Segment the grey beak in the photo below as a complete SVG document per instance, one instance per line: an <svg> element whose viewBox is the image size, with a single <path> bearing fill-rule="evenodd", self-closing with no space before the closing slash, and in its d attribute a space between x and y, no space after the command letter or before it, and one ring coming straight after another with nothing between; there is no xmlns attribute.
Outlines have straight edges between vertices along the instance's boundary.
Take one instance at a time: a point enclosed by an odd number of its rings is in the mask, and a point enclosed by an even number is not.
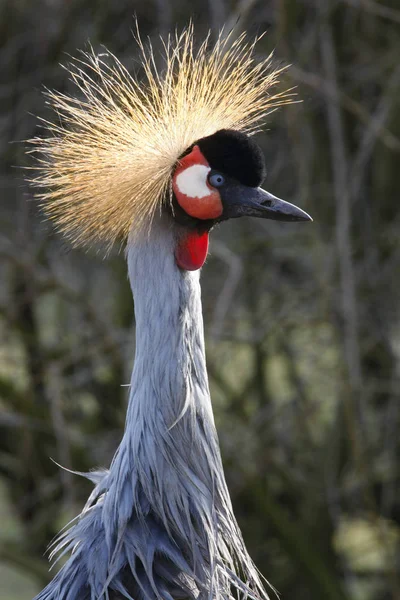
<svg viewBox="0 0 400 600"><path fill-rule="evenodd" d="M278 198L266 191L260 188L253 188L239 184L231 187L227 190L224 215L225 218L234 218L244 216L251 216L275 220L286 221L312 221L311 216L301 209L294 205Z"/></svg>
<svg viewBox="0 0 400 600"><path fill-rule="evenodd" d="M254 206L248 208L255 210L256 214L254 216L276 220L287 221L313 221L310 215L298 207L286 201L282 200L268 192L260 188L255 188L255 198L251 200L251 205L254 201Z"/></svg>

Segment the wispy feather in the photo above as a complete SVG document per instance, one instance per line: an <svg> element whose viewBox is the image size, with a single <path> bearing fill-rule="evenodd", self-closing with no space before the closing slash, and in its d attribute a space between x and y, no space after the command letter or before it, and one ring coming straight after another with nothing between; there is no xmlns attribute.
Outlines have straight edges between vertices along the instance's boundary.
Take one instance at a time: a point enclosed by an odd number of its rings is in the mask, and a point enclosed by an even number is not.
<svg viewBox="0 0 400 600"><path fill-rule="evenodd" d="M193 28L189 26L183 33L170 36L163 45L162 68L156 68L155 56L151 45L144 46L138 33L135 38L139 48L140 77L133 75L113 54L97 55L92 51L73 61L67 68L77 89L78 97L51 91L47 92L48 101L58 116L53 122L43 121L51 136L46 138L37 137L30 141L39 155L37 167L41 173L32 180L38 188L44 210L62 232L76 245L99 241L110 245L118 238L124 239L149 227L156 210L169 199L171 173L180 155L197 140L221 129L234 129L248 133L254 130L276 106L290 101L291 95L287 92L271 93L283 68L271 68L271 55L257 63L253 51L258 40L248 43L244 34L234 41L233 35L222 32L212 47L209 36L196 51Z"/></svg>

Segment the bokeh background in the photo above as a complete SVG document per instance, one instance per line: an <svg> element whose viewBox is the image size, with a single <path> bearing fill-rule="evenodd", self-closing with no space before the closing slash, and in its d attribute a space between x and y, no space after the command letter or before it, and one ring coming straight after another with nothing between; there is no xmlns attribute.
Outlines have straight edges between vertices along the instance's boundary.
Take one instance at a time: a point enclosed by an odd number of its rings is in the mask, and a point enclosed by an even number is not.
<svg viewBox="0 0 400 600"><path fill-rule="evenodd" d="M135 325L123 254L116 251L104 262L100 253L72 251L43 220L20 168L29 163L22 140L39 133L35 115L47 116L43 86L72 92L66 72L59 66L90 43L100 52L103 44L131 68L137 52L132 34L136 13L143 37L150 36L157 49L158 37L193 20L200 40L210 28L214 38L222 24L253 35L266 31L256 50L262 57L275 48L276 61L291 64L282 85L297 88L299 102L275 112L257 138L265 152L269 172L265 188L299 205L314 216L314 224L281 224L265 221L232 221L213 231L210 255L202 274L209 375L226 473L235 511L254 561L286 600L387 600L400 598L400 500L399 477L400 443L400 384L398 362L400 347L400 215L400 6L397 0L154 0L0 0L0 191L0 599L28 600L50 579L45 549L57 531L78 512L91 488L85 480L60 469L52 460L77 471L108 465L122 435L127 397L126 387L132 365Z"/></svg>

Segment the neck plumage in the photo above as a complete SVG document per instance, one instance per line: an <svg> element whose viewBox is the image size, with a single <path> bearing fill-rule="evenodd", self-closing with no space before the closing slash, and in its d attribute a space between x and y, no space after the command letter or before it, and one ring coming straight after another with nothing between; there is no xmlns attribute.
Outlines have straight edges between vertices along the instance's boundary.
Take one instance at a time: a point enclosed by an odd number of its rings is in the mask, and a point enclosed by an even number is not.
<svg viewBox="0 0 400 600"><path fill-rule="evenodd" d="M121 485L124 480L127 495L134 499L134 510L140 521L152 522L154 537L164 540L165 532L169 537L169 546L164 541L154 552L160 562L162 553L167 557L170 572L167 577L163 563L160 568L156 558L145 570L160 571L169 582L169 587L158 590L161 594L181 587L181 595L214 598L231 597L231 584L251 593L234 573L238 564L254 595L266 596L243 542L233 514L229 495L225 481L214 423L206 368L199 271L190 272L179 269L175 261L175 236L169 220L161 219L153 224L151 235L128 247L127 253L129 276L135 300L136 334L136 357L132 376L125 434L111 471L117 473L118 501L125 496ZM118 522L118 529L125 529L125 523Z"/></svg>
<svg viewBox="0 0 400 600"><path fill-rule="evenodd" d="M196 416L213 428L213 418L206 371L199 271L192 272L180 270L176 265L174 255L175 242L173 232L163 220L154 225L155 233L133 246L129 246L127 254L129 275L135 301L136 333L136 353L127 418L127 434L136 437L140 428L145 428L148 435L156 445L164 445L177 436L177 429L181 435L192 435L196 426ZM185 448L182 439L182 447L178 449L181 456L190 457L190 448Z"/></svg>
<svg viewBox="0 0 400 600"><path fill-rule="evenodd" d="M241 534L234 517L224 476L213 418L206 371L199 277L199 273L180 270L174 261L175 240L170 222L163 217L153 223L151 235L128 247L127 257L130 278L135 300L136 330L136 351L124 436L108 471L87 475L97 484L75 524L61 535L54 550L62 555L72 550L69 560L36 600L160 600L227 600L232 598L232 585L249 598L268 598L242 540Z"/></svg>
<svg viewBox="0 0 400 600"><path fill-rule="evenodd" d="M136 354L131 386L125 433L120 449L129 452L128 464L133 467L148 500L159 515L166 515L170 525L174 520L181 531L183 524L178 518L182 506L200 495L204 511L210 514L215 484L225 486L214 424L206 370L199 272L182 271L176 266L174 254L175 242L173 232L166 222L161 220L153 224L152 235L128 247L127 255L129 274L135 300L136 334ZM186 522L185 530L191 524Z"/></svg>

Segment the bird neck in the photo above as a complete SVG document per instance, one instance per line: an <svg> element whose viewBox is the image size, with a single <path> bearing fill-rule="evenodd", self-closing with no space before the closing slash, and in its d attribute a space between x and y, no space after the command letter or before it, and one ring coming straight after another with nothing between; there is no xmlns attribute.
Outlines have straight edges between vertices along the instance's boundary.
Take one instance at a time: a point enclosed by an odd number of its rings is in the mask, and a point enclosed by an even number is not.
<svg viewBox="0 0 400 600"><path fill-rule="evenodd" d="M156 597L173 597L171 590L180 598L195 598L193 590L201 591L199 598L231 598L231 584L242 590L262 590L261 583L245 548L234 516L222 466L218 441L214 425L206 371L199 273L181 270L175 262L176 237L172 225L163 217L152 224L151 234L128 246L127 254L129 275L135 301L136 331L136 357L132 376L125 432L109 471L94 491L94 496L102 498L102 518L108 550L113 568L118 569L123 562L133 565L132 572L137 580L136 558L148 576L161 584ZM238 564L240 576L235 574ZM244 582L239 578L243 572Z"/></svg>
<svg viewBox="0 0 400 600"><path fill-rule="evenodd" d="M199 271L190 272L178 268L175 257L176 236L168 218L164 217L156 220L153 224L151 235L145 236L138 242L128 246L127 257L129 275L135 302L136 336L136 354L131 386L127 425L154 422L155 414L163 420L163 427L170 428L188 411L200 413L203 418L213 419L209 394L205 355Z"/></svg>
<svg viewBox="0 0 400 600"><path fill-rule="evenodd" d="M220 488L225 495L225 484L213 417L206 370L199 276L199 272L182 271L176 264L174 253L176 242L174 230L166 217L160 218L152 226L151 234L128 246L127 256L129 275L135 302L136 332L136 354L130 389L129 402L124 436L112 466L110 476L119 487L125 479L128 489L141 490L154 511L176 529L180 526L175 517L181 506L190 501L201 504L197 512L209 513L213 505L214 485ZM203 490L202 498L197 500L199 485Z"/></svg>

